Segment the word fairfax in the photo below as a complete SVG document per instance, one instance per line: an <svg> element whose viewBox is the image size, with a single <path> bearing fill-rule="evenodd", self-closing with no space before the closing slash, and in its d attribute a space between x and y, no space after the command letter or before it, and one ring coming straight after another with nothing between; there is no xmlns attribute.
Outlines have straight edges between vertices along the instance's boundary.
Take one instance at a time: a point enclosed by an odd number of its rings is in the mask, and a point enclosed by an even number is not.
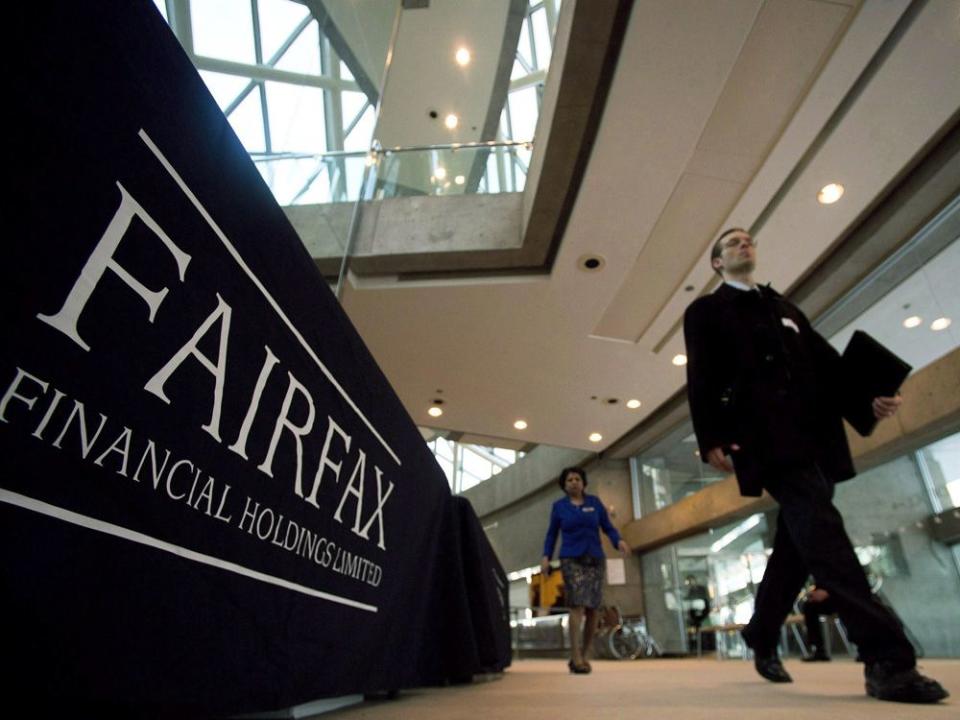
<svg viewBox="0 0 960 720"><path fill-rule="evenodd" d="M293 493L319 511L318 492L325 477L339 484L346 461L353 465L332 518L343 525L343 513L352 511L351 533L366 541L375 541L380 550L386 550L384 511L395 485L389 480L384 487L383 471L374 464L372 474L367 467L367 453L353 443L353 436L328 414L325 431L314 432L318 413L314 396L306 384L291 371L286 371L284 400L276 417L261 417L260 405L269 384L278 382L273 371L282 363L270 346L263 344L263 358L257 378L243 383L233 368L248 366L236 358L248 348L239 343L230 344L235 310L216 290L209 292L213 311L197 326L183 329L184 343L160 365L141 390L171 406L166 387L187 362L210 375L209 421L200 427L218 444L224 444L223 432L229 430L232 440L227 449L251 463L250 452L258 453L257 471L274 478L274 462L281 436L292 440L295 462L292 484ZM86 352L97 352L82 336L77 324L102 281L110 273L146 305L145 320L153 325L171 291L171 287L149 288L136 277L136 268L125 267L118 258L123 241L149 243L143 255L154 258L158 266L176 267L177 288L184 285L191 256L178 246L132 195L118 182L120 201L116 211L59 310L51 314L37 313L36 318L55 329ZM221 417L229 368L231 392L242 392L247 410L239 422L229 422ZM247 448L254 423L273 421L268 447ZM147 239L127 232L136 218L153 233ZM204 391L196 390L187 402L204 402ZM195 286L205 288L211 278L196 278ZM304 468L311 457L312 480L305 476ZM294 419L306 406L306 419ZM143 358L144 363L154 363L153 358ZM290 441L283 446L290 452ZM149 255L151 248L159 252Z"/></svg>

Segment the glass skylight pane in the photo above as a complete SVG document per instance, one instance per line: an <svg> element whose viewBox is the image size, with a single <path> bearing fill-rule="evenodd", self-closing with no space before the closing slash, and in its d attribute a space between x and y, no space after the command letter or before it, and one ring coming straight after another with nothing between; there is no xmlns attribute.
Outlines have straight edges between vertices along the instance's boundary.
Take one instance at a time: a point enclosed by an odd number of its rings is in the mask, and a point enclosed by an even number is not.
<svg viewBox="0 0 960 720"><path fill-rule="evenodd" d="M368 150L371 144L374 129L375 119L375 112L372 107L368 107L365 111L361 119L344 141L344 149L349 151Z"/></svg>
<svg viewBox="0 0 960 720"><path fill-rule="evenodd" d="M259 8L261 43L263 61L267 62L279 49L303 19L310 14L308 9L303 5L286 0L259 0L258 4Z"/></svg>
<svg viewBox="0 0 960 720"><path fill-rule="evenodd" d="M462 446L464 451L462 457L462 466L465 471L475 476L480 480L486 480L492 473L490 462L471 451L467 447Z"/></svg>
<svg viewBox="0 0 960 720"><path fill-rule="evenodd" d="M321 75L319 30L316 22L312 22L300 35L294 43L284 54L276 64L276 68L290 71L317 76Z"/></svg>
<svg viewBox="0 0 960 720"><path fill-rule="evenodd" d="M275 161L257 164L278 203L282 205L288 205L316 171L316 161L312 159L281 159Z"/></svg>
<svg viewBox="0 0 960 720"><path fill-rule="evenodd" d="M323 204L330 203L332 199L328 172L324 170L314 178L306 192L291 201L293 205L312 204ZM296 190L300 192L302 186Z"/></svg>
<svg viewBox="0 0 960 720"><path fill-rule="evenodd" d="M551 40L547 21L546 10L541 8L532 14L534 38L539 69L548 67L551 55Z"/></svg>
<svg viewBox="0 0 960 720"><path fill-rule="evenodd" d="M244 100L228 118L228 120L248 153L266 151L263 121L261 109L259 91L254 91Z"/></svg>
<svg viewBox="0 0 960 720"><path fill-rule="evenodd" d="M501 114L498 127L498 140L508 140L512 139L512 133L511 131L508 113L508 105L509 96L505 102Z"/></svg>
<svg viewBox="0 0 960 720"><path fill-rule="evenodd" d="M201 70L200 75L219 106L222 110L234 102L237 97L249 84L249 80L241 77ZM256 95L257 91L255 87L251 92Z"/></svg>
<svg viewBox="0 0 960 720"><path fill-rule="evenodd" d="M251 64L255 62L251 9L250 2L246 0L193 0L190 4L193 33L194 51L199 55Z"/></svg>
<svg viewBox="0 0 960 720"><path fill-rule="evenodd" d="M277 152L297 152L322 153L326 150L324 120L323 93L319 88L298 86L275 82L266 82L272 149Z"/></svg>
<svg viewBox="0 0 960 720"><path fill-rule="evenodd" d="M436 454L441 457L446 458L452 461L454 453L452 443L443 438L438 438L436 442Z"/></svg>
<svg viewBox="0 0 960 720"><path fill-rule="evenodd" d="M530 43L529 26L529 19L525 18L522 24L517 51L529 67L534 67Z"/></svg>
<svg viewBox="0 0 960 720"><path fill-rule="evenodd" d="M828 339L841 353L855 330L863 330L910 364L915 372L951 352L960 345L960 290L955 280L960 264L960 239L953 242L893 288L881 299ZM938 318L950 318L952 322L944 329L937 331L931 328L932 321ZM902 322L909 316L920 317L920 325L908 328Z"/></svg>
<svg viewBox="0 0 960 720"><path fill-rule="evenodd" d="M536 87L528 87L510 93L508 98L513 135L512 139L521 141L532 140L534 136L538 115L538 107Z"/></svg>
<svg viewBox="0 0 960 720"><path fill-rule="evenodd" d="M340 64L340 78L347 80L351 80L351 81L355 79L350 69L345 62L341 61Z"/></svg>
<svg viewBox="0 0 960 720"><path fill-rule="evenodd" d="M514 60L510 78L511 80L523 77L528 74L519 61L520 60Z"/></svg>
<svg viewBox="0 0 960 720"><path fill-rule="evenodd" d="M341 99L343 115L342 119L343 125L346 128L367 101L366 97L362 92L344 91L341 95Z"/></svg>

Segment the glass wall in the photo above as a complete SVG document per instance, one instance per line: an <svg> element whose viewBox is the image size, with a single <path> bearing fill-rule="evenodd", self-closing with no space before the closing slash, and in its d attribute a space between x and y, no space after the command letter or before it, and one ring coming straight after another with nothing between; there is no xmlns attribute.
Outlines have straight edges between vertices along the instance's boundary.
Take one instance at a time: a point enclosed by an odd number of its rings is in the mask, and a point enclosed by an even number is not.
<svg viewBox="0 0 960 720"><path fill-rule="evenodd" d="M877 596L897 611L920 655L930 657L960 657L960 548L937 540L933 528L940 510L958 507L950 490L960 485L960 434L954 434L861 474L836 486L835 503L845 518L846 529ZM693 587L706 585L709 611L703 625L709 630L702 635L705 649L712 650L715 642L724 642L724 628L745 624L752 614L755 595L769 556L776 524L775 513L759 514L645 554L642 559L645 604L649 628L660 643L673 652L695 651ZM737 641L727 648L735 655L743 650ZM844 652L842 645L834 643L835 651ZM791 644L788 649L795 652L798 646Z"/></svg>
<svg viewBox="0 0 960 720"><path fill-rule="evenodd" d="M635 509L635 516L639 517L663 508L702 489L709 484L723 479L725 475L701 461L691 422L686 421L639 456L633 464L639 507Z"/></svg>
<svg viewBox="0 0 960 720"><path fill-rule="evenodd" d="M960 442L960 435L954 435L938 442L866 472L849 482L838 485L834 503L844 516L848 533L857 549L861 561L868 569L873 586L879 597L896 609L918 648L928 656L960 656L960 568L957 561L956 549L936 540L933 535L936 495L931 494L930 479L924 471L932 465L926 458L933 458L937 467L944 468L936 458L948 457L948 447L955 461Z"/></svg>
<svg viewBox="0 0 960 720"><path fill-rule="evenodd" d="M960 433L944 439L921 450L918 459L920 466L925 472L930 484L935 512L941 512L947 509L960 508Z"/></svg>
<svg viewBox="0 0 960 720"><path fill-rule="evenodd" d="M865 331L912 365L914 373L960 346L960 289L957 274L960 270L960 241L955 240L894 287L881 299L827 339L841 352L854 331L858 329ZM958 213L960 209L953 208L952 213ZM960 199L953 204L960 205Z"/></svg>
<svg viewBox="0 0 960 720"><path fill-rule="evenodd" d="M438 436L426 442L434 454L438 463L443 470L454 493L460 493L492 477L516 462L524 456L523 452L500 447L483 446L458 442Z"/></svg>
<svg viewBox="0 0 960 720"><path fill-rule="evenodd" d="M642 556L644 603L649 630L666 651L674 653L697 652L698 640L695 629L698 625L709 629L700 636L700 651L713 651L716 641L716 627L746 623L752 613L755 593L765 568L771 544L773 520L760 513L750 517L681 541Z"/></svg>

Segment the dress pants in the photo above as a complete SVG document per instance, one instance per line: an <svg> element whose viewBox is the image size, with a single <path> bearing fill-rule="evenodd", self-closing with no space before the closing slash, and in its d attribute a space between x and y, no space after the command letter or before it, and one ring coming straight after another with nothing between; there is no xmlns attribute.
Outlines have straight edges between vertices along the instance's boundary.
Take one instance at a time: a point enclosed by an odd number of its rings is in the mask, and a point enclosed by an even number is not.
<svg viewBox="0 0 960 720"><path fill-rule="evenodd" d="M878 660L889 661L904 668L915 666L915 652L897 616L873 597L869 585L844 528L842 517L832 502L834 485L815 464L785 471L767 490L780 504L773 550L757 593L754 615L742 634L747 644L760 656L775 652L781 627L808 576L812 574L817 584L828 588L837 612L847 629L850 640L857 644L861 658L868 664Z"/></svg>
<svg viewBox="0 0 960 720"><path fill-rule="evenodd" d="M825 650L823 631L819 617L836 613L837 609L831 596L824 600L819 602L803 601L801 609L804 616L806 630L808 650L817 650L821 652Z"/></svg>

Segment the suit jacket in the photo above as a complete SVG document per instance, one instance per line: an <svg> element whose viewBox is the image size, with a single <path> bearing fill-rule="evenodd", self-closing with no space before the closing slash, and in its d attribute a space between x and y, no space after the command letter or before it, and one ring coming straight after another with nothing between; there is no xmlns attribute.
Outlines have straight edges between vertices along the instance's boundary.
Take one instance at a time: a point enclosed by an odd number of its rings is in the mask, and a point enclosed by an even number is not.
<svg viewBox="0 0 960 720"><path fill-rule="evenodd" d="M755 291L743 291L724 283L712 294L698 298L688 307L683 321L688 360L687 369L689 403L702 460L713 447L739 445L741 449L731 453L741 494L755 497L776 481L783 469L815 462L833 482L851 478L855 473L844 431L839 400L839 354L813 328L800 310L767 286Z"/></svg>

